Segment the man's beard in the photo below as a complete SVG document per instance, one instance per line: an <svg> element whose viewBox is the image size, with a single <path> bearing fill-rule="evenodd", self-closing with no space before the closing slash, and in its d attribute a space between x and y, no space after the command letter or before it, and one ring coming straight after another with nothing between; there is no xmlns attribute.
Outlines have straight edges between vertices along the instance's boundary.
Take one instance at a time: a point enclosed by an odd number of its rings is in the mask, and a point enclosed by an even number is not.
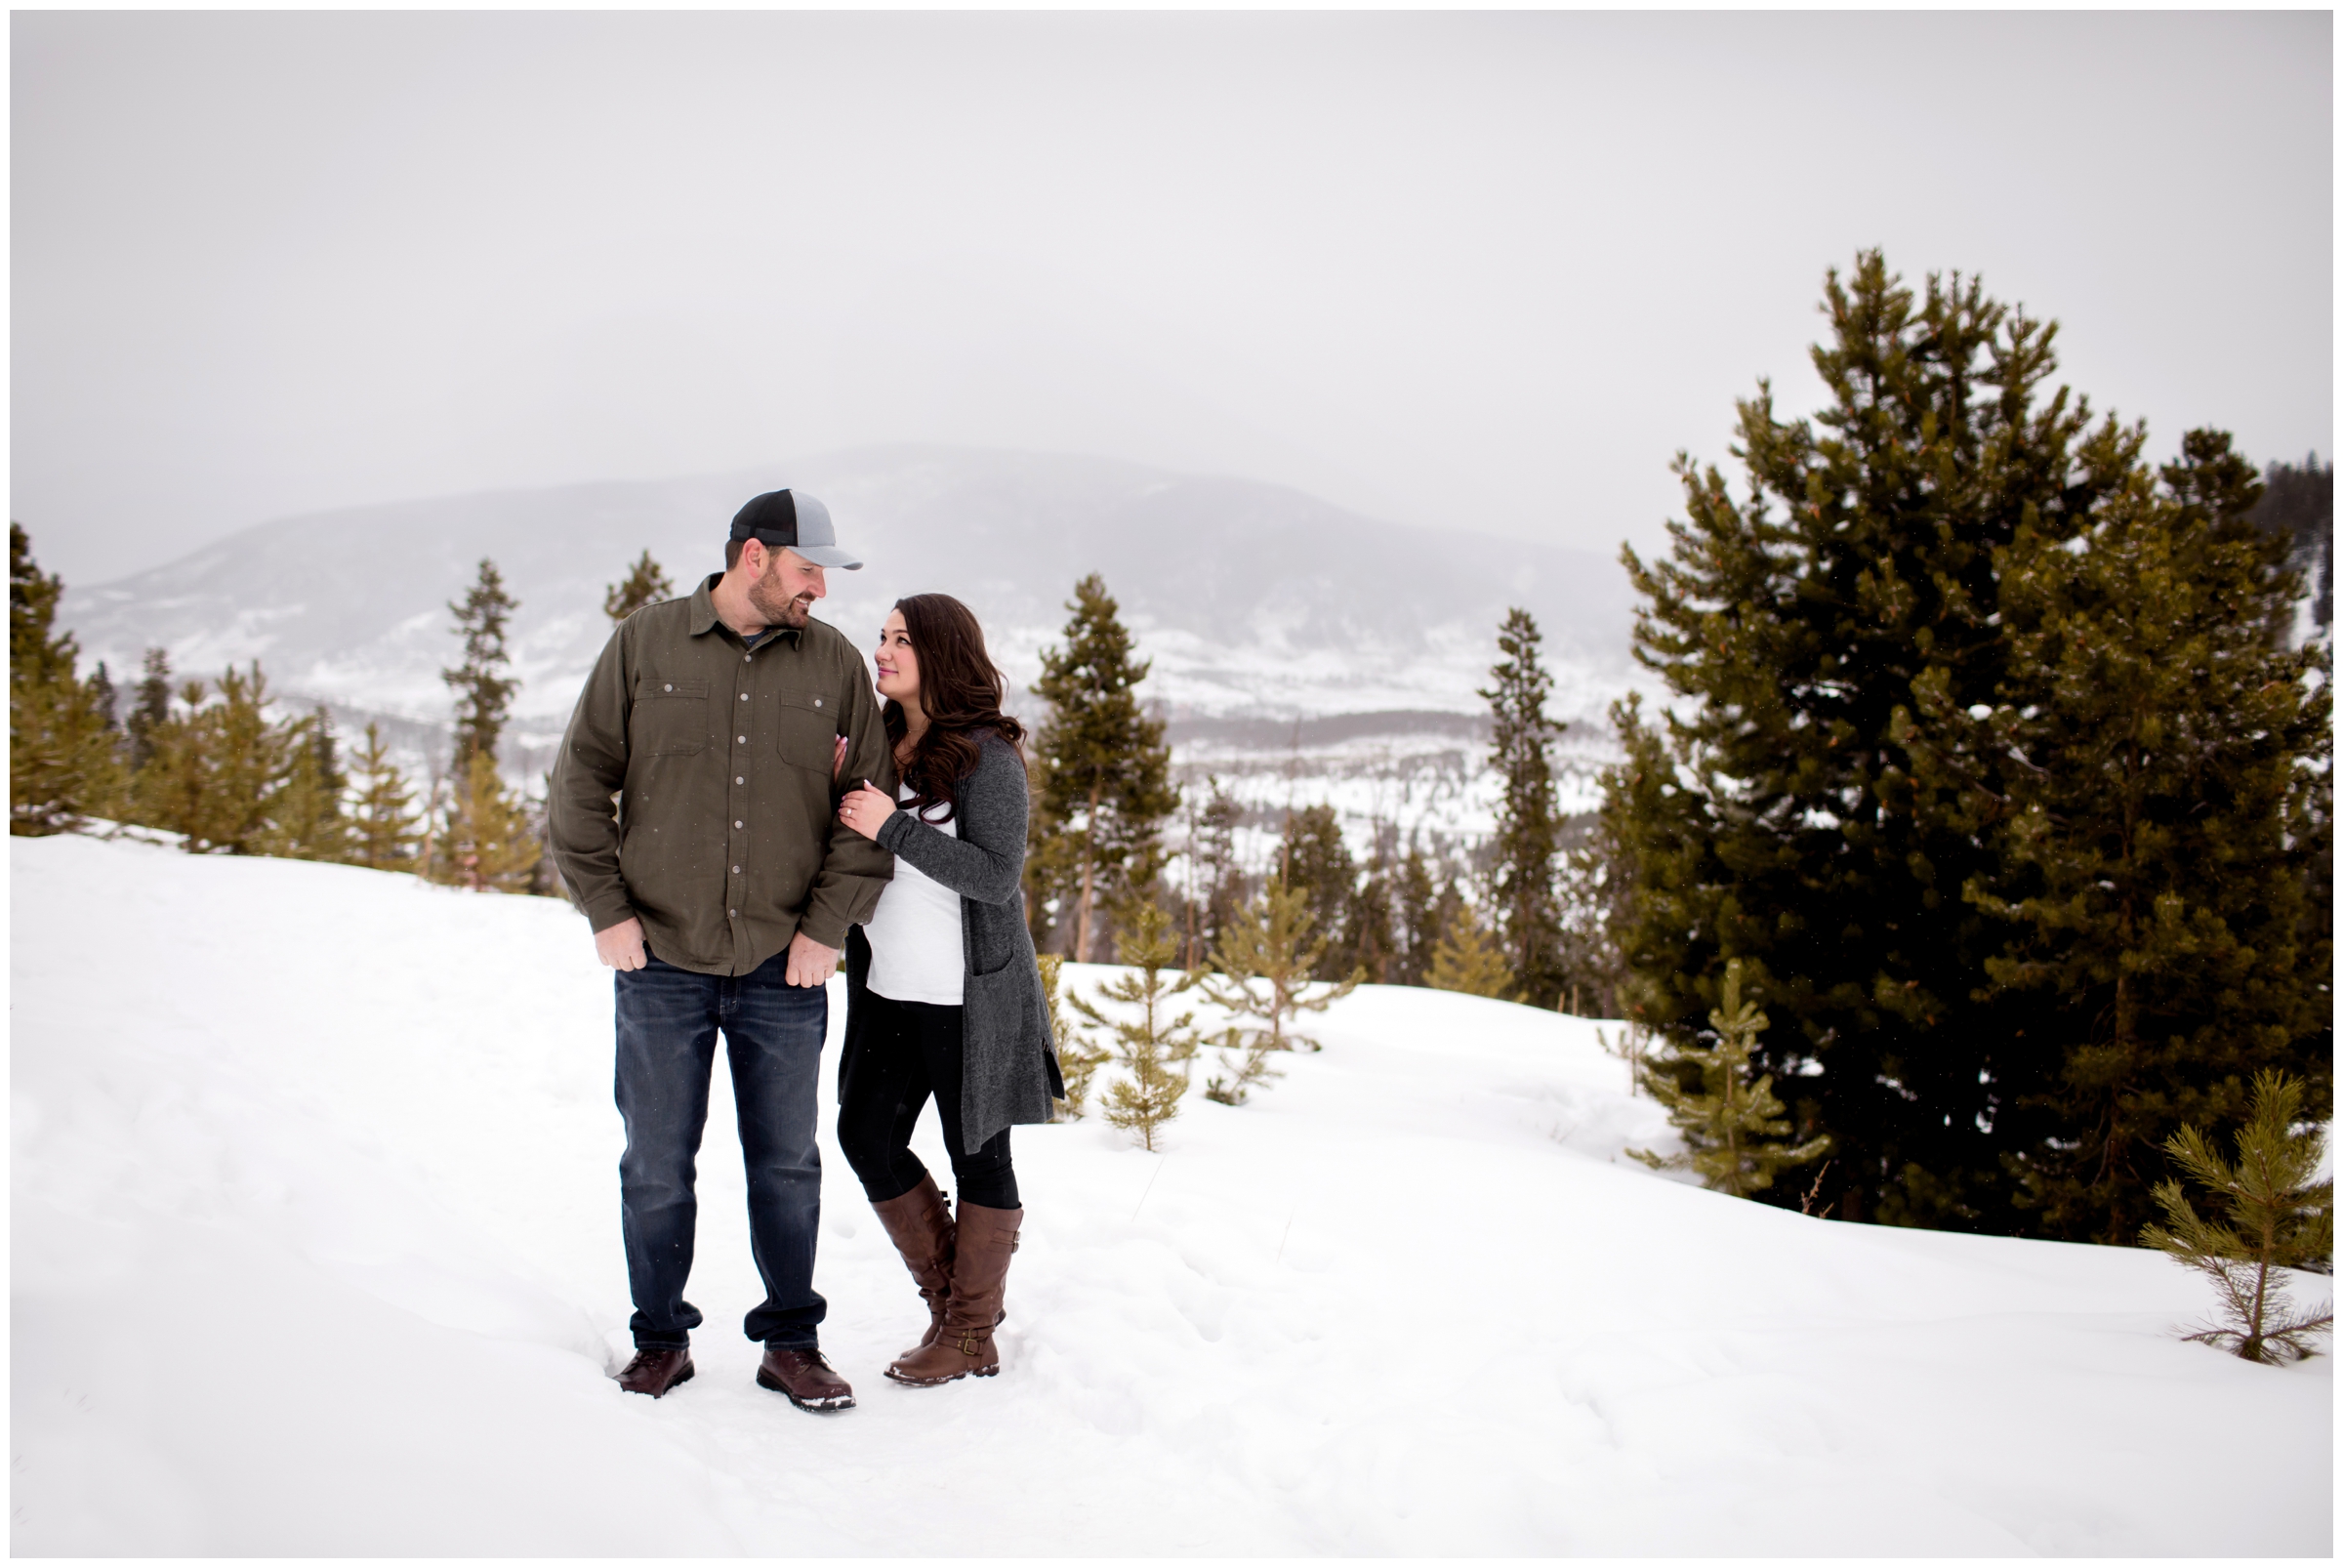
<svg viewBox="0 0 2343 1568"><path fill-rule="evenodd" d="M756 580L749 587L748 598L753 606L764 617L766 625L801 631L808 624L813 598L809 595L802 595L795 598L782 598L780 586L769 575Z"/></svg>

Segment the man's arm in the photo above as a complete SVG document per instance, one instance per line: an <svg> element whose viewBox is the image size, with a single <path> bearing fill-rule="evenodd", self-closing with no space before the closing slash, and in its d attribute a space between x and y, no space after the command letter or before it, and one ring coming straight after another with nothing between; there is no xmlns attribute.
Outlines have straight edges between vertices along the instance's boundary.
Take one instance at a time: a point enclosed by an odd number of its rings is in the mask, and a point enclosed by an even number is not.
<svg viewBox="0 0 2343 1568"><path fill-rule="evenodd" d="M846 928L867 919L892 873L893 856L834 818L829 824L826 852L800 922L800 935L832 950L843 949ZM892 798L897 780L877 699L857 656L846 650L847 676L841 697L841 726L846 750L834 791L834 801L866 777Z"/></svg>
<svg viewBox="0 0 2343 1568"><path fill-rule="evenodd" d="M626 774L630 658L623 626L612 634L590 675L565 733L552 774L548 817L548 845L563 879L586 910L602 962L622 968L640 968L641 932L619 873L620 826L610 798L623 788Z"/></svg>

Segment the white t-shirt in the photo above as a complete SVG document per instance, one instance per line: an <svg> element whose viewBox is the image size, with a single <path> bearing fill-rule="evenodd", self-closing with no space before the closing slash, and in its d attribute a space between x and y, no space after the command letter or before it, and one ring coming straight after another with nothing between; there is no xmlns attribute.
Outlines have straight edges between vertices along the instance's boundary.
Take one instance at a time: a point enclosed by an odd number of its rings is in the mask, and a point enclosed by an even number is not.
<svg viewBox="0 0 2343 1568"><path fill-rule="evenodd" d="M965 957L960 895L931 879L898 855L893 873L864 929L872 954L867 985L877 994L897 1001L961 1007L964 1002ZM923 813L918 819L950 837L958 838L957 820L934 822ZM899 800L908 801L914 792L908 784L899 787ZM939 815L947 808L939 804L927 809Z"/></svg>

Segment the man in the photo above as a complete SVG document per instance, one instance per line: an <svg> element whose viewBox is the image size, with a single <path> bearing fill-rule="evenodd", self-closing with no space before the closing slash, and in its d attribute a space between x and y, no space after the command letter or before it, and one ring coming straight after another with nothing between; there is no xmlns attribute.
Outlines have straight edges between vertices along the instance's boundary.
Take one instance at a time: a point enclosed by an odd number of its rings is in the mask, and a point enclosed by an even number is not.
<svg viewBox="0 0 2343 1568"><path fill-rule="evenodd" d="M716 1037L725 1035L748 1181L753 1253L766 1295L745 1320L747 1336L766 1346L757 1381L809 1411L850 1408L853 1394L817 1349L825 1303L811 1284L819 1208L816 1076L828 1020L826 988L848 926L866 920L892 872L892 856L835 821L837 780L869 778L891 794L896 779L875 694L859 654L836 629L809 617L829 568L860 569L838 545L828 512L814 497L784 489L754 497L733 519L725 567L687 598L647 605L620 625L597 660L567 729L553 776L549 838L559 870L588 912L599 960L616 970L617 1102L628 1134L620 1174L636 1355L618 1380L625 1389L657 1397L693 1375L688 1333L703 1320L682 1294L693 1263L695 1159L705 1123Z"/></svg>

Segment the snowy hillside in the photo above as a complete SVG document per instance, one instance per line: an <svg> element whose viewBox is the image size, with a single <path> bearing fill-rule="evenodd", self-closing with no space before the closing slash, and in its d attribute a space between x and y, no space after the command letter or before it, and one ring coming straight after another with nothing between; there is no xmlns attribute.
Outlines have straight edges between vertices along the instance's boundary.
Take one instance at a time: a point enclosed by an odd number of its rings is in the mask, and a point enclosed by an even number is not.
<svg viewBox="0 0 2343 1568"><path fill-rule="evenodd" d="M704 1155L697 1381L654 1404L605 1381L624 1344L607 978L565 906L434 889L401 877L308 863L192 858L139 844L12 839L12 1550L19 1553L1295 1554L1299 1553L2329 1554L2332 1364L2261 1369L2170 1337L2206 1303L2194 1280L2157 1255L1839 1225L1707 1194L1618 1157L1661 1129L1584 1022L1436 992L1362 990L1327 1015L1324 1050L1238 1110L1191 1096L1157 1156L1093 1121L1016 1133L1028 1238L1010 1277L1002 1378L912 1391L878 1376L918 1321L917 1299L832 1146L817 1282L832 1303L823 1342L862 1398L856 1411L816 1419L757 1388L735 1325L756 1295L722 1085Z"/></svg>

